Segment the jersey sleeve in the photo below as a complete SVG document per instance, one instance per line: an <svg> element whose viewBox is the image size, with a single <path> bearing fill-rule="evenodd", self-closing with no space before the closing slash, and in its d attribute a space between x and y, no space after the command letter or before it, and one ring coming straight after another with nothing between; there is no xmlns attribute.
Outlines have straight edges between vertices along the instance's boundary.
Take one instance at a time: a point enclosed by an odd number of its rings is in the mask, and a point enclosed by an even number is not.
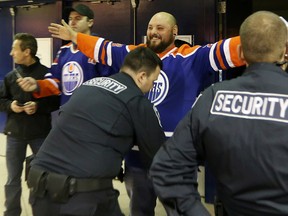
<svg viewBox="0 0 288 216"><path fill-rule="evenodd" d="M43 80L37 80L37 84L39 88L39 90L38 92L34 92L33 95L36 98L40 98L55 95L60 95L61 93L61 87L60 83L62 70L62 66L58 64L59 62L61 57L62 49L60 49L57 53L56 58L54 59L50 69L48 73L46 73Z"/></svg>
<svg viewBox="0 0 288 216"><path fill-rule="evenodd" d="M221 70L225 70L230 68L242 66L245 64L243 60L239 58L239 56L238 52L239 52L238 48L240 44L240 37L239 36L226 39L222 40L215 43L211 45L207 45L210 49L209 56L209 60L212 67L215 71Z"/></svg>
<svg viewBox="0 0 288 216"><path fill-rule="evenodd" d="M33 95L35 98L39 98L44 97L55 95L60 95L61 93L60 89L59 88L59 80L55 79L51 79L47 78L48 79L41 80L37 80L38 88L39 86L39 91L33 93Z"/></svg>
<svg viewBox="0 0 288 216"><path fill-rule="evenodd" d="M114 72L115 71L119 71L126 55L127 55L129 51L137 47L138 46L131 45L127 45L118 43L114 43L113 41L106 40L103 38L96 36L87 35L87 34L78 33L77 36L77 45L79 50L83 53L90 58L94 59L97 63L99 63L113 67Z"/></svg>

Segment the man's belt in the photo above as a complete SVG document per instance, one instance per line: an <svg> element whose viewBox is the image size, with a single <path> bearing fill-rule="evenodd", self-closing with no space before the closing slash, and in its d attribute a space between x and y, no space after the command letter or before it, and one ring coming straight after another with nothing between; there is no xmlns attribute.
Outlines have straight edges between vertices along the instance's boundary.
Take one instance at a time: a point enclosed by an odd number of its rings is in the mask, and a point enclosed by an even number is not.
<svg viewBox="0 0 288 216"><path fill-rule="evenodd" d="M27 182L28 186L30 189L32 194L38 197L44 197L47 193L54 201L61 202L66 202L69 197L78 192L88 192L108 189L112 189L113 187L112 179L94 178L76 178L61 174L45 171L38 168L32 167L29 171Z"/></svg>
<svg viewBox="0 0 288 216"><path fill-rule="evenodd" d="M112 179L102 179L90 178L86 179L78 178L70 178L69 183L69 194L71 194L71 195L77 192L86 192L100 190L108 189L113 188L113 186Z"/></svg>

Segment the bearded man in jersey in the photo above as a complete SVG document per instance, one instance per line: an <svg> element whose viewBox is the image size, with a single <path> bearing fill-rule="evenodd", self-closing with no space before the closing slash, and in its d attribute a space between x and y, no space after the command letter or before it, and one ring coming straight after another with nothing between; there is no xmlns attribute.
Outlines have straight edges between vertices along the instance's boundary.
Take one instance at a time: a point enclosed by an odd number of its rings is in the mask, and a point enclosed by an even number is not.
<svg viewBox="0 0 288 216"><path fill-rule="evenodd" d="M120 44L105 39L101 37L91 36L73 31L63 20L62 25L52 23L48 28L54 37L66 40L72 40L84 54L98 62L112 67L117 71L120 67L126 55L132 50L140 46L146 46L152 49L161 59L163 63L163 68L158 78L153 87L147 95L157 108L160 114L160 119L167 138L171 137L175 128L178 123L190 109L196 98L205 87L205 83L209 80L212 74L219 70L225 70L232 67L242 66L244 63L238 56L238 46L240 42L239 37L230 38L216 43L203 46L196 45L192 47L186 44L179 47L174 46L175 37L178 33L177 21L173 15L165 12L158 12L150 20L147 29L147 44L131 45ZM138 146L135 146L125 160L126 167L125 174L125 181L128 194L130 197L130 212L131 216L153 216L156 203L156 195L152 183L147 174L148 170L144 168L139 156ZM20 85L27 90L35 90L37 85L41 91L34 92L35 96L44 96L59 91L52 85L46 82L46 88L40 80L38 82L27 80L21 80Z"/></svg>

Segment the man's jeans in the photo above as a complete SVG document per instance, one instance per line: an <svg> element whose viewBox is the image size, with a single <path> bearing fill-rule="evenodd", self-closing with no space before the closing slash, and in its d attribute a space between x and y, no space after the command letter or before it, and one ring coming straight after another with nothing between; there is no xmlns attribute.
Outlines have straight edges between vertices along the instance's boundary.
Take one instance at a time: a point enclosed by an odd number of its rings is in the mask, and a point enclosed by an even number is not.
<svg viewBox="0 0 288 216"><path fill-rule="evenodd" d="M154 210L156 206L156 203L157 197L154 190L152 183L152 182L148 177L148 171L140 168L132 167L126 167L125 172L124 180L128 196L129 196L130 200L129 209L130 207L130 216L153 216L155 215Z"/></svg>
<svg viewBox="0 0 288 216"><path fill-rule="evenodd" d="M21 184L21 177L23 169L23 163L26 157L26 153L27 145L29 145L33 153L36 154L43 142L45 138L40 138L31 140L27 140L19 139L9 136L7 136L6 153L6 159L7 173L8 177L5 186L5 203L6 211L4 212L4 216L20 216L21 212L21 191L22 193Z"/></svg>

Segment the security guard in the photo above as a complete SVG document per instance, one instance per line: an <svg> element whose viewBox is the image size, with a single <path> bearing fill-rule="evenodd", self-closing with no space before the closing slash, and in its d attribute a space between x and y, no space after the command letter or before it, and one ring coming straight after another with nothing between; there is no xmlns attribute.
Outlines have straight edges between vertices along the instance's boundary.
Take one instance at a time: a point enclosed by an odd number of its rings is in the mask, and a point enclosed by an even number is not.
<svg viewBox="0 0 288 216"><path fill-rule="evenodd" d="M148 92L159 75L162 63L158 56L148 48L139 47L127 55L119 73L110 77L102 77L94 78L85 82L75 92L71 98L61 109L58 119L32 164L28 177L28 184L31 194L31 202L34 216L80 215L115 216L122 215L117 199L119 192L113 189L112 180L119 173L124 155L136 144L139 146L142 161L144 166L149 168L153 158L165 138L155 109L149 100L143 94Z"/></svg>
<svg viewBox="0 0 288 216"><path fill-rule="evenodd" d="M286 63L285 56L288 43L287 28L284 23L276 14L265 11L259 11L248 17L240 27L241 49L240 54L247 64L246 72L241 77L213 85L206 90L199 97L192 109L178 125L172 138L159 150L154 158L150 172L155 189L161 200L170 207L173 215L204 216L209 214L202 204L197 188L197 166L199 161L206 160L216 179L218 195L229 216L255 216L288 215L288 165L284 162L288 161L288 136L287 132L288 120L288 74L279 66Z"/></svg>

